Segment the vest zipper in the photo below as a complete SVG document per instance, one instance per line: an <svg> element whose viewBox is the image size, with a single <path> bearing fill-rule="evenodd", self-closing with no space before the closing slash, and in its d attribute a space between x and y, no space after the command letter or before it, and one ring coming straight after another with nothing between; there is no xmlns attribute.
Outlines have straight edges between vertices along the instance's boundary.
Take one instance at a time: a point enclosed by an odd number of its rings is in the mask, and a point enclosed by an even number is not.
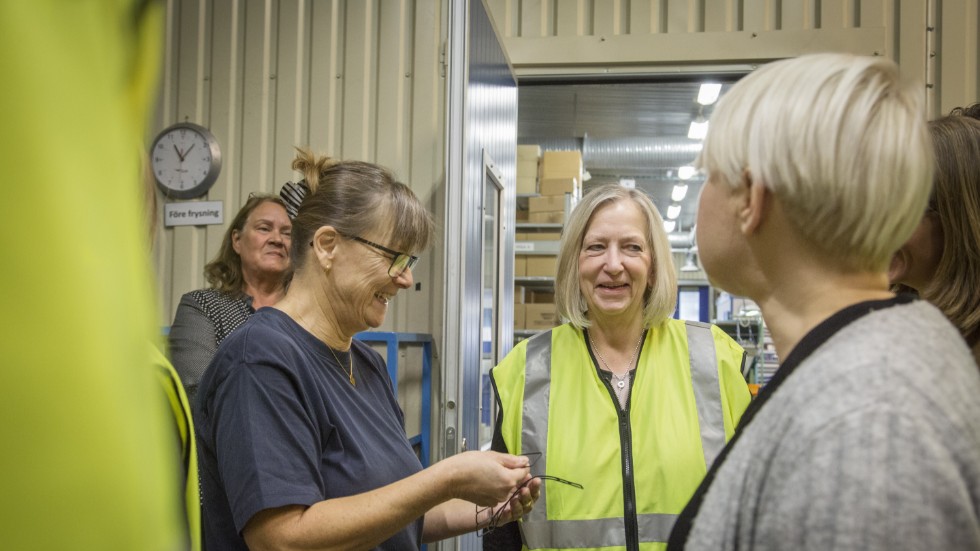
<svg viewBox="0 0 980 551"><path fill-rule="evenodd" d="M633 467L632 454L632 438L629 418L630 400L633 388L631 383L625 411L620 409L620 434L622 451L623 473L624 521L626 532L626 551L639 551L638 525Z"/></svg>
<svg viewBox="0 0 980 551"><path fill-rule="evenodd" d="M619 414L619 434L621 442L622 479L623 487L624 511L624 522L627 551L639 551L638 523L633 470L631 426L629 420L629 412L631 405L631 396L634 385L632 380L629 390L625 410L621 407L610 382L603 378L602 379Z"/></svg>

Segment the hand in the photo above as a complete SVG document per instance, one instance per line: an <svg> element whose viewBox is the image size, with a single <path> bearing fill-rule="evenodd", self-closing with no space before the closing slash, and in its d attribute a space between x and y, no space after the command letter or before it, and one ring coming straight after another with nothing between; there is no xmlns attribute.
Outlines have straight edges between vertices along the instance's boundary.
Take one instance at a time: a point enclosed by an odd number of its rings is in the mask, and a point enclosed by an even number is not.
<svg viewBox="0 0 980 551"><path fill-rule="evenodd" d="M527 457L510 455L491 451L485 452L470 451L452 456L443 461L445 468L451 469L450 480L450 491L453 497L463 499L484 507L498 504L508 499L529 476L529 461Z"/></svg>
<svg viewBox="0 0 980 551"><path fill-rule="evenodd" d="M492 509L490 515L497 514L497 519L495 526L497 527L516 520L528 514L540 496L541 479L537 478L531 478L529 475L522 485L519 490L514 492L509 500L501 503Z"/></svg>

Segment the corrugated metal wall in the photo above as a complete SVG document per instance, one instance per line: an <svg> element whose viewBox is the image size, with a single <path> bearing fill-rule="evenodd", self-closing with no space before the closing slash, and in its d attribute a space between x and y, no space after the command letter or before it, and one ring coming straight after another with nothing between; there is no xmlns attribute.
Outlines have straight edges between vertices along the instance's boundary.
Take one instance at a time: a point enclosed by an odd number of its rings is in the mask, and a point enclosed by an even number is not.
<svg viewBox="0 0 980 551"><path fill-rule="evenodd" d="M513 320L513 246L516 203L515 186L517 131L517 83L483 0L458 0L451 7L449 109L452 114L448 125L449 175L448 181L446 230L457 235L447 236L446 266L449 276L443 337L444 352L443 395L447 406L443 412L444 456L460 451L464 440L468 449L477 449L490 439L483 434L493 425L488 374L483 370L484 330L494 335L489 339L502 355L511 348ZM483 542L472 533L440 544L440 549L479 550ZM485 188L498 193L497 186L485 178L487 168L499 176L499 206L488 207ZM495 328L484 327L484 305L494 310ZM495 257L488 258L484 247L485 241L496 241ZM485 305L485 294L492 289L496 292L496 304Z"/></svg>
<svg viewBox="0 0 980 551"><path fill-rule="evenodd" d="M219 179L205 199L223 201L227 221L250 191L274 191L294 176L289 167L296 144L338 156L378 162L394 170L443 220L445 117L443 0L169 0L165 69L157 129L185 120L208 126L221 142L225 162ZM980 98L980 13L974 0L487 0L517 76L702 71L753 65L771 59L820 50L841 50L886 55L897 60L907 75L927 81L932 117ZM224 226L167 228L161 232L157 248L163 325L168 325L181 293L204 286L202 267L218 250ZM439 332L442 314L441 242L437 242L416 271L422 290L405 292L395 301L385 329Z"/></svg>
<svg viewBox="0 0 980 551"><path fill-rule="evenodd" d="M514 222L516 215L517 84L489 16L480 0L468 0L468 18L466 67L461 150L462 177L459 182L449 181L459 189L460 220L463 249L460 254L462 281L459 296L459 327L446 328L444 342L458 341L458 356L446 364L458 366L460 382L460 433L473 449L484 443L480 435L481 411L491 421L483 426L492 426L489 410L480 410L482 392L489 392L489 380L481 380L481 359L484 295L488 290L487 279L496 279L497 304L492 305L499 333L493 337L493 345L501 351L500 359L512 347L513 308L513 256ZM484 242L495 238L484 234L490 230L484 217L485 187L493 187L485 178L485 162L490 162L501 177L500 206L494 215L502 230L495 260L485 258ZM471 536L461 546L465 549L478 549L479 540Z"/></svg>
<svg viewBox="0 0 980 551"><path fill-rule="evenodd" d="M442 47L444 39L442 2L438 0L169 0L166 54L157 129L188 120L210 128L220 142L224 159L221 174L205 200L222 201L227 223L251 192L275 192L296 174L289 168L296 146L308 145L316 151L343 158L375 162L391 168L442 220L445 110ZM203 267L217 252L225 230L224 226L184 227L161 230L156 249L161 299L161 325L169 325L181 294L204 286ZM437 242L414 270L421 289L402 291L392 304L384 330L434 333L440 325L442 302L441 242Z"/></svg>
<svg viewBox="0 0 980 551"><path fill-rule="evenodd" d="M953 107L974 102L980 97L980 45L977 40L980 23L977 0L492 0L487 0L518 76L644 73L675 73L689 71L713 71L734 66L747 68L770 60L819 51L844 51L870 55L885 55L897 61L906 75L927 82L930 117L947 112Z"/></svg>

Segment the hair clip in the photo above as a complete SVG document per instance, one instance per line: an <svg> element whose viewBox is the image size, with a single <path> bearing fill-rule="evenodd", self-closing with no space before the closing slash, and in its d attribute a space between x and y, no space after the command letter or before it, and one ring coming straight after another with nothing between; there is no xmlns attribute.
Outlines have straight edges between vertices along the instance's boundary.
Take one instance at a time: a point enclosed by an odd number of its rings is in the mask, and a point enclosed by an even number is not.
<svg viewBox="0 0 980 551"><path fill-rule="evenodd" d="M285 205L288 215L291 220L297 216L300 206L310 190L308 185L304 179L296 183L290 182L284 184L279 194Z"/></svg>

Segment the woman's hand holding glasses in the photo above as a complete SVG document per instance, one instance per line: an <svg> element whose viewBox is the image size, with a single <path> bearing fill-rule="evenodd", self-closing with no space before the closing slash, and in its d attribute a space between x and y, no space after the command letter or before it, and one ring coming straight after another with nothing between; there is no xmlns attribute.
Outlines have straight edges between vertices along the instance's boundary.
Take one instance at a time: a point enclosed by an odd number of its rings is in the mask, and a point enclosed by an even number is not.
<svg viewBox="0 0 980 551"><path fill-rule="evenodd" d="M481 536L491 532L500 526L519 519L529 513L540 496L541 485L543 480L549 480L579 489L583 489L582 485L559 477L541 474L533 476L529 474L517 487L507 501L492 507L476 508L475 517L477 528L483 528L477 534ZM540 452L530 452L523 455L528 458L528 467L532 466L540 457Z"/></svg>
<svg viewBox="0 0 980 551"><path fill-rule="evenodd" d="M534 504L540 497L541 477L533 477L529 474L511 494L507 500L501 502L494 506L476 509L476 527L482 527L484 532L488 532L499 526L516 520L528 514L532 509Z"/></svg>
<svg viewBox="0 0 980 551"><path fill-rule="evenodd" d="M449 488L453 497L465 500L483 507L494 506L510 499L515 490L530 477L530 464L528 458L490 451L481 452L469 451L452 456L438 463L438 466L451 469L443 474L450 480Z"/></svg>

